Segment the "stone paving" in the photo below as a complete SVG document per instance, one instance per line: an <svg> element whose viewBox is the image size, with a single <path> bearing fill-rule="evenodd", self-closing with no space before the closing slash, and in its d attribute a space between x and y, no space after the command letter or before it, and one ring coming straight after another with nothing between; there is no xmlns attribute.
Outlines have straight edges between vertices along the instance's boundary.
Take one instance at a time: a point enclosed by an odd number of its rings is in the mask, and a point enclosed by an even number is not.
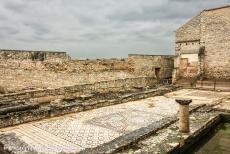
<svg viewBox="0 0 230 154"><path fill-rule="evenodd" d="M219 112L201 112L198 110L190 115L190 132L186 134L187 133L180 133L179 130L178 126L178 122L175 123L166 128L162 129L156 133L140 141L134 146L119 153L120 154L129 154L133 153L138 154L148 153L155 154L160 154L171 153L171 151L182 146L187 143L191 140L195 138L195 136L196 136L207 128L218 119Z"/></svg>
<svg viewBox="0 0 230 154"><path fill-rule="evenodd" d="M230 111L230 97L226 98L224 102L220 104L219 104L213 108L221 110L225 110L228 111L226 110Z"/></svg>
<svg viewBox="0 0 230 154"><path fill-rule="evenodd" d="M188 98L193 100L193 103L191 104L203 104L216 105L214 104L219 103L219 100L229 96L230 94L230 92L218 92L202 90L186 89L182 89L184 90L180 90L166 94L165 93L165 97L172 98L180 98L180 97L184 98Z"/></svg>
<svg viewBox="0 0 230 154"><path fill-rule="evenodd" d="M186 89L166 94L165 96L160 96L154 97L132 102L100 108L84 112L66 115L64 116L21 125L0 130L1 135L13 134L11 138L9 137L3 141L0 136L0 141L4 144L6 148L17 153L19 152L34 151L39 153L78 152L87 148L92 148L111 141L116 138L138 129L160 121L165 118L175 116L178 110L178 106L175 102L175 98L180 97L193 98L195 104L203 103L210 104L230 94L230 93L189 90ZM19 150L13 142L15 138L28 145L28 149L24 148Z"/></svg>

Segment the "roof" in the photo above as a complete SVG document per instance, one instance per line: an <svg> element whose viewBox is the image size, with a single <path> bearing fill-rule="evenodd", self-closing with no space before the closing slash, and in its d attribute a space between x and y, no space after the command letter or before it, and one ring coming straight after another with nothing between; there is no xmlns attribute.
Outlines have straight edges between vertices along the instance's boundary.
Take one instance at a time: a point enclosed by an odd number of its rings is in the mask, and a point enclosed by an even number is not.
<svg viewBox="0 0 230 154"><path fill-rule="evenodd" d="M217 7L203 10L202 12L205 11L211 11L221 9L230 7L230 5L224 5L226 6Z"/></svg>

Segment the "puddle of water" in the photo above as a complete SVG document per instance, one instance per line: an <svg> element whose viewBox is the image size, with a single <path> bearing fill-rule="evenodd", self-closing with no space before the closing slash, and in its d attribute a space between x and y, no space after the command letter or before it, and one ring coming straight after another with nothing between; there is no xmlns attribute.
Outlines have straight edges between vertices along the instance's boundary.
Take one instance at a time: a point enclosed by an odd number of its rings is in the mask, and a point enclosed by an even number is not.
<svg viewBox="0 0 230 154"><path fill-rule="evenodd" d="M221 123L216 129L212 131L206 136L196 144L189 149L186 153L187 154L230 154L230 123Z"/></svg>

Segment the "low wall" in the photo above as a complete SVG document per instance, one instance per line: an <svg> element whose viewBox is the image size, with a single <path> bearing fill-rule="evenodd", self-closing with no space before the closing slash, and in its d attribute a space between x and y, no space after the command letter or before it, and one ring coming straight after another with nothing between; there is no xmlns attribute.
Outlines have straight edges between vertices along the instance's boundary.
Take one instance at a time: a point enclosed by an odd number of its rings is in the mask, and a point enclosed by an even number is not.
<svg viewBox="0 0 230 154"><path fill-rule="evenodd" d="M148 86L150 87L155 85L157 81L154 78L150 77L140 77L136 78L130 78L113 80L96 82L92 84L81 84L67 87L63 87L55 89L36 90L30 91L26 91L18 93L14 93L10 94L0 95L0 103L6 101L11 102L9 101L18 100L16 101L22 100L36 98L47 96L52 96L63 95L66 97L71 97L73 93L75 97L76 96L85 95L87 94L99 92L120 91L122 91L133 88L143 88Z"/></svg>
<svg viewBox="0 0 230 154"><path fill-rule="evenodd" d="M159 96L172 91L178 87L168 85L166 86L161 86L156 88L143 90L144 89L136 89L131 91L127 90L126 92L115 92L99 93L77 98L70 100L62 99L64 100L58 100L48 103L39 104L39 103L23 105L18 105L10 107L6 107L0 110L0 128L11 126L23 123L52 117L59 116L66 114L80 112L84 111L98 108L117 104L124 103L131 101L135 101L141 99L157 96Z"/></svg>
<svg viewBox="0 0 230 154"><path fill-rule="evenodd" d="M220 91L230 91L230 82L228 81L197 81L196 84L196 88L203 89L213 90Z"/></svg>
<svg viewBox="0 0 230 154"><path fill-rule="evenodd" d="M128 72L129 66L129 65L126 59L107 59L87 60L70 60L67 58L61 58L62 53L61 55L60 53L60 57L53 57L56 55L48 54L45 56L44 60L34 60L28 55L30 57L23 57L15 58L14 60L14 55L9 55L9 59L6 58L7 56L3 54L0 49L0 64L1 68L8 69L10 69L33 70L31 71L38 70L42 71L59 72L75 73L90 72L88 73L95 72L107 71L120 70L127 70ZM46 54L45 52L42 54Z"/></svg>
<svg viewBox="0 0 230 154"><path fill-rule="evenodd" d="M86 73L88 72L80 73L57 72L49 71L30 70L8 69L1 69L0 67L0 87L5 87L9 94L10 93L18 92L28 90L48 89L53 88L51 89L56 89L62 87L72 86L80 84L86 84L84 83L90 84L101 81L114 80L127 78L138 77L125 71L108 71L94 72Z"/></svg>
<svg viewBox="0 0 230 154"><path fill-rule="evenodd" d="M6 60L23 61L43 61L56 62L60 62L67 61L71 59L66 52L59 52L41 51L35 51L17 50L0 50L0 60Z"/></svg>

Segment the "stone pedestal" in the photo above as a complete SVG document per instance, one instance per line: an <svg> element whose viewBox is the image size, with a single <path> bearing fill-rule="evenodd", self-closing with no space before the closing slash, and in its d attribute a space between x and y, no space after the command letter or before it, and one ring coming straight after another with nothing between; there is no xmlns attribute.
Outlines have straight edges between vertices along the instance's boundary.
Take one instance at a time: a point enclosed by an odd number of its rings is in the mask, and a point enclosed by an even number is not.
<svg viewBox="0 0 230 154"><path fill-rule="evenodd" d="M190 131L189 126L189 104L193 101L190 99L176 99L176 101L179 105L179 131L183 133L188 133Z"/></svg>

